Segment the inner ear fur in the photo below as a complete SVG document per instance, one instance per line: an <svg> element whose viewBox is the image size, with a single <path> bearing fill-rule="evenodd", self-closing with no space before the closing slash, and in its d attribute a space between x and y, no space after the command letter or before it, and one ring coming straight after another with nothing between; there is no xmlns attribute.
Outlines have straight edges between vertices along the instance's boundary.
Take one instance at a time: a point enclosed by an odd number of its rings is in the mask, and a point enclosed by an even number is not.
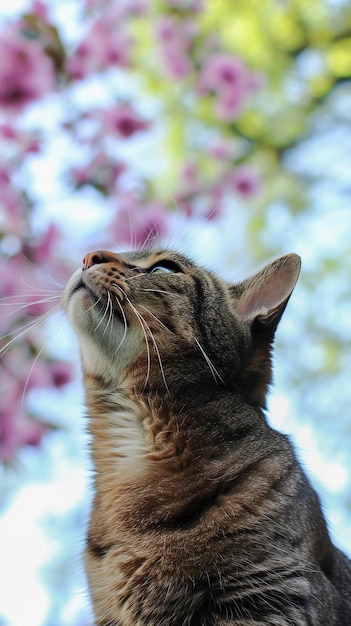
<svg viewBox="0 0 351 626"><path fill-rule="evenodd" d="M273 261L256 274L238 284L231 287L234 309L237 316L242 323L250 328L252 340L250 350L240 376L240 385L249 402L264 408L266 404L267 390L272 378L272 367L271 358L272 346L276 329L297 281L300 272L301 264L300 256L294 254L288 254Z"/></svg>

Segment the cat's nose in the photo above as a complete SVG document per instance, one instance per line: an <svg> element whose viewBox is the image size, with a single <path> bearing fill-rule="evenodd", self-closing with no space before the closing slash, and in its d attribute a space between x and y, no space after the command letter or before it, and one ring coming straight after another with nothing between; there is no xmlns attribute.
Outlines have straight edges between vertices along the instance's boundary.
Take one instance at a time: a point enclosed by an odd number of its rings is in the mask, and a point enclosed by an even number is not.
<svg viewBox="0 0 351 626"><path fill-rule="evenodd" d="M85 270L89 268L94 265L108 262L117 260L117 255L110 252L104 251L96 251L88 253L84 256L83 261L83 269Z"/></svg>

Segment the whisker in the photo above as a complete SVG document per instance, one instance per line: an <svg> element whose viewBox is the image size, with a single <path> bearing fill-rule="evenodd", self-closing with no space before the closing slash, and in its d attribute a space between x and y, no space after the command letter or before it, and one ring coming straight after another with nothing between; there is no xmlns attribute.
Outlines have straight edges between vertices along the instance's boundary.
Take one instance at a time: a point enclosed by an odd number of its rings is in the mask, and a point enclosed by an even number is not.
<svg viewBox="0 0 351 626"><path fill-rule="evenodd" d="M86 310L86 312L89 312L90 311L98 305L99 305L99 304L102 300L102 295L101 297L89 307Z"/></svg>
<svg viewBox="0 0 351 626"><path fill-rule="evenodd" d="M143 250L152 246L157 238L159 238L159 234L158 229L154 226L150 226L149 231L145 239L139 247L140 250Z"/></svg>
<svg viewBox="0 0 351 626"><path fill-rule="evenodd" d="M127 325L128 327L126 316L122 306L119 300L115 294L115 299L119 307L124 323L124 332L121 340L117 348L116 352L118 352L118 351L122 345L125 339L127 331Z"/></svg>
<svg viewBox="0 0 351 626"><path fill-rule="evenodd" d="M18 298L24 298L27 296L32 296L33 294L34 289L30 291L21 291L21 293L14 294L7 296L2 297L0 301L0 305L3 301L8 300L12 300ZM61 292L59 292L51 290L39 290L39 289L35 291L36 295L40 295L44 297L57 297L57 298L61 296Z"/></svg>
<svg viewBox="0 0 351 626"><path fill-rule="evenodd" d="M179 298L179 294L157 288L140 288L140 291L150 292L161 293L166 294L167 296ZM140 278L140 275L134 275L136 276L131 276L126 278L125 281L132 281L136 279Z"/></svg>
<svg viewBox="0 0 351 626"><path fill-rule="evenodd" d="M151 329L142 315L138 311L132 303L128 297L125 291L116 283L112 283L116 288L120 290L123 295L137 317L144 331L146 328L153 343L156 352L160 367L162 378L166 389L168 393L170 393L168 385L166 379L163 365L159 349L156 341ZM146 311L150 313L165 329L172 333L160 320L144 307L143 307ZM149 375L150 367L150 363L148 363L148 377ZM146 339L146 344L148 348L147 337ZM148 352L148 359L150 356Z"/></svg>
<svg viewBox="0 0 351 626"><path fill-rule="evenodd" d="M0 349L0 356L2 356L17 342L23 337L31 330L38 326L44 321L50 317L54 312L58 311L61 307L61 302L49 311L42 315L37 319L26 324L18 334L17 334ZM4 339L13 335L13 331L4 335L0 339Z"/></svg>
<svg viewBox="0 0 351 626"><path fill-rule="evenodd" d="M27 375L22 394L22 411L24 414L24 408L25 398L27 391L31 375L39 359L46 347L46 344L44 343L37 354L35 358ZM56 335L67 322L65 318L58 327L55 332L54 335Z"/></svg>
<svg viewBox="0 0 351 626"><path fill-rule="evenodd" d="M111 295L109 291L107 291L107 294L109 306L109 318L108 318L106 327L103 334L104 335L106 331L108 327L110 331L111 330L113 326L113 305Z"/></svg>
<svg viewBox="0 0 351 626"><path fill-rule="evenodd" d="M216 383L218 385L218 381L216 377L217 376L220 381L225 385L225 383L223 379L213 364L211 360L208 356L198 340L196 338L195 341L204 357L207 364L209 368Z"/></svg>
<svg viewBox="0 0 351 626"><path fill-rule="evenodd" d="M174 297L178 297L179 299L179 294L175 293L169 292L168 291L154 288L142 288L139 290L147 292L153 292L166 294L168 296Z"/></svg>
<svg viewBox="0 0 351 626"><path fill-rule="evenodd" d="M107 312L109 309L109 305L110 301L108 300L106 304L105 310L103 315L102 317L96 326L94 330L95 333L97 330L103 322L107 313ZM98 303L94 303L94 307L96 304ZM109 292L106 293L109 295ZM101 298L100 299L101 301ZM106 328L105 329L106 331Z"/></svg>
<svg viewBox="0 0 351 626"><path fill-rule="evenodd" d="M142 315L138 311L132 303L123 289L117 285L116 285L118 289L122 292L127 301L140 323L144 333L148 355L148 368L147 375L144 387L146 387L147 381L149 377L151 360L150 357L150 352L147 337L147 331L153 343L156 354L159 362L160 368L161 373L164 384L167 391L169 393L169 388L165 377L164 370L161 357L157 343L153 334L149 326Z"/></svg>
<svg viewBox="0 0 351 626"><path fill-rule="evenodd" d="M174 335L173 331L166 326L163 322L146 307L144 305L140 305L140 309L141 308L147 312L157 323L169 333Z"/></svg>
<svg viewBox="0 0 351 626"><path fill-rule="evenodd" d="M149 326L145 320L142 316L140 316L148 331L156 352L159 363L161 373L164 384L169 395L171 393L170 392L166 379L163 365L159 349L157 343L153 334ZM139 315L140 315L136 310L135 308L135 313Z"/></svg>
<svg viewBox="0 0 351 626"><path fill-rule="evenodd" d="M52 296L33 301L28 301L24 303L18 303L22 305L15 309L10 311L7 315L13 315L13 314L32 306L36 305L49 303L54 301L60 299L60 295L58 293L56 296ZM0 301L0 306L11 306L14 304L13 301L7 302ZM12 299L11 296L10 299Z"/></svg>
<svg viewBox="0 0 351 626"><path fill-rule="evenodd" d="M148 327L144 319L138 312L127 296L124 290L116 284L117 287L122 293L131 307L137 318L141 326L144 335L145 343L147 351L147 372L144 385L144 390L146 386L149 379L151 367L151 358L149 345L145 326Z"/></svg>

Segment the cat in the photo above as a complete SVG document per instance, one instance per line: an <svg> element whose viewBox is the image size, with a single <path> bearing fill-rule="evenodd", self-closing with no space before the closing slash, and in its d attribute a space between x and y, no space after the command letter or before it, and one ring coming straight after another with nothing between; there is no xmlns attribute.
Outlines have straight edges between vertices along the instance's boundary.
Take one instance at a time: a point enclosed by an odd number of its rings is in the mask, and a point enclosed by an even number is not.
<svg viewBox="0 0 351 626"><path fill-rule="evenodd" d="M79 340L94 468L94 497L85 550L85 567L97 626L351 626L351 562L331 543L318 498L301 469L288 438L269 427L265 418L266 397L272 374L271 353L275 331L299 276L300 258L292 253L273 261L254 276L232 285L177 253L158 248L118 254L106 251L89 252L65 288L63 304Z"/></svg>

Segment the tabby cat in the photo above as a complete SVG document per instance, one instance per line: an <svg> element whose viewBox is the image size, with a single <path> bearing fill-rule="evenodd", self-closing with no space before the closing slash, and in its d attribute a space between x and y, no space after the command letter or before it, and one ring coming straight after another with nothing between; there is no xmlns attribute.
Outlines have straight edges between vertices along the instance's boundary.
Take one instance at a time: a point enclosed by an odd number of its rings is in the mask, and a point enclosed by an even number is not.
<svg viewBox="0 0 351 626"><path fill-rule="evenodd" d="M300 467L288 438L267 426L264 413L266 395L271 379L271 348L275 331L297 280L301 260L294 253L279 258L252 277L237 284L229 284L181 255L160 248L119 254L99 250L85 255L83 266L71 278L64 292L64 305L80 344L94 470L94 498L86 546L85 561L96 624L102 626L351 626L351 562L331 543L318 499Z"/></svg>

